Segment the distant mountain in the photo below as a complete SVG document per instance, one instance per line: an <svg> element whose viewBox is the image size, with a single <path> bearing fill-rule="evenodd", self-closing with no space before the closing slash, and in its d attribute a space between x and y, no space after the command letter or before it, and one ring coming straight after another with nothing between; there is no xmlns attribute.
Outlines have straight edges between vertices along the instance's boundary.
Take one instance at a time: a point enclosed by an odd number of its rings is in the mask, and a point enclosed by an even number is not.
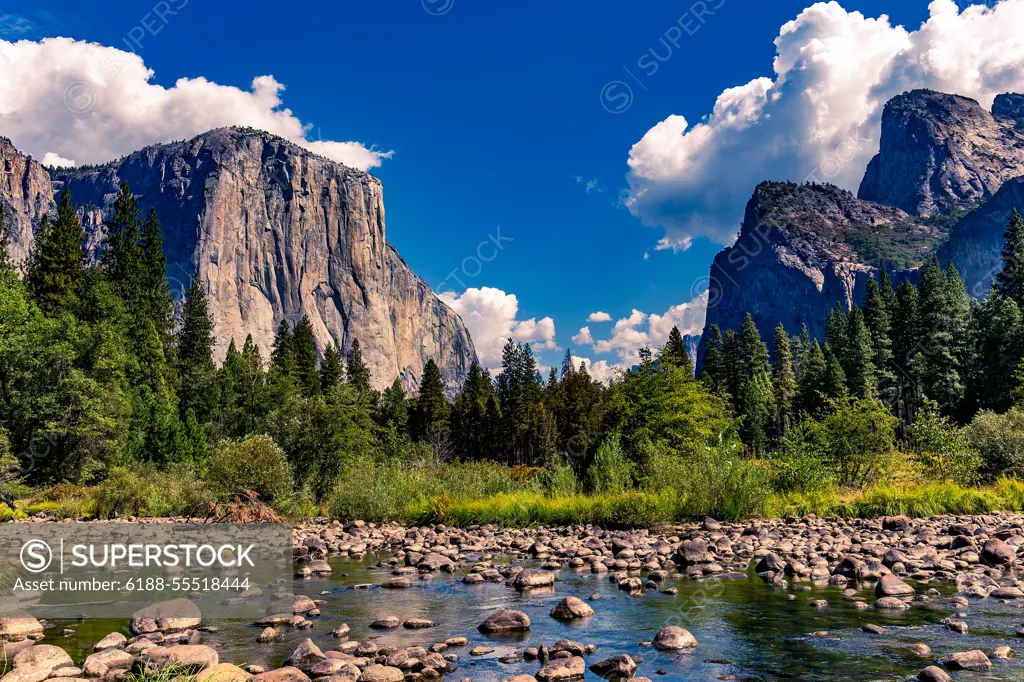
<svg viewBox="0 0 1024 682"><path fill-rule="evenodd" d="M55 170L52 177L38 164L22 155L7 140L0 144L0 200L14 218L14 255L26 256L42 213L54 211L54 195L67 186L82 214L92 249L102 236L102 214L122 180L127 180L144 210L156 208L164 228L170 280L178 291L196 274L207 289L215 322L216 356L222 358L231 339L240 344L249 333L267 356L280 319L295 323L305 314L310 318L320 350L334 341L346 352L357 337L377 388L387 386L398 376L408 390L415 390L427 359L434 358L450 391L460 385L477 353L462 320L416 276L386 238L382 186L379 179L314 154L274 135L253 129L221 128L185 141L151 146L108 164L93 167Z"/></svg>
<svg viewBox="0 0 1024 682"><path fill-rule="evenodd" d="M737 242L719 253L711 266L709 304L703 339L713 324L737 330L749 311L766 341L780 321L792 335L806 323L812 335L821 339L828 310L838 302L847 308L863 300L867 278L885 267L897 285L937 250L942 261L955 263L973 297L985 296L995 274L1001 269L1000 255L1007 219L1013 207L1024 208L1024 94L998 95L990 113L970 98L918 89L889 100L882 115L880 152L870 161L857 196L833 186L767 182L759 185L748 203Z"/></svg>

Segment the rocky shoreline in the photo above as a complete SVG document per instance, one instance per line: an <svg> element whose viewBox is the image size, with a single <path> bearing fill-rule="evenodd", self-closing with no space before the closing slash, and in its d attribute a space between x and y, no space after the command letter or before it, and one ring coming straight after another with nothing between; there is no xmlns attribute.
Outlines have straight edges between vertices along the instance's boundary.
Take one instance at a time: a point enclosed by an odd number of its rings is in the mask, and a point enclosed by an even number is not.
<svg viewBox="0 0 1024 682"><path fill-rule="evenodd" d="M1018 576L1024 549L1024 514L915 518L893 517L872 520L803 518L731 524L713 520L650 530L607 530L583 527L509 529L486 526L457 529L439 525L418 528L321 520L294 527L293 548L297 577L330 574L329 556L386 555L374 567L382 574L379 587L391 590L409 589L418 581L502 582L519 591L556 590L559 571L586 571L603 575L634 598L653 592L675 594L674 580L707 582L746 579L753 570L769 589L786 591L791 600L814 584L838 587L857 609L896 613L925 603L951 611L942 622L951 635L969 631L963 610L972 600L1024 601L1024 583ZM371 638L352 641L348 624L332 630L339 646L325 651L308 638L300 643L280 668L272 670L221 662L216 651L202 642L205 629L200 614L184 619L179 603L165 619L158 604L134 615L130 623L131 638L114 632L101 639L80 666L60 647L42 643L43 625L33 618L0 619L0 634L13 668L0 682L118 680L168 670L215 682L421 682L456 675L461 654L470 657L491 653L487 638L504 633L524 633L532 628L528 614L509 609L490 614L474 633L433 642L428 619L387 616L357 626L381 631L400 627L425 633L421 645L401 648L378 646ZM518 682L557 682L583 678L586 671L605 679L632 678L643 655L598 651L595 646L564 639L504 655L502 662L536 661L538 672L509 678ZM1003 645L992 651L959 651L939 659L922 643L914 651L928 665L917 675L920 680L950 680L947 670L985 671L992 667L992 658L1010 658L1014 651ZM274 613L254 623L253 641L274 642L282 628L314 629L324 601L296 593L289 613ZM660 651L692 651L700 644L683 626L662 628L651 641L637 644ZM550 612L549 617L566 622L595 617L595 606L575 596L565 596ZM951 598L933 587L941 582L956 586ZM867 623L865 632L884 633L886 628ZM829 608L824 598L809 602L817 609Z"/></svg>

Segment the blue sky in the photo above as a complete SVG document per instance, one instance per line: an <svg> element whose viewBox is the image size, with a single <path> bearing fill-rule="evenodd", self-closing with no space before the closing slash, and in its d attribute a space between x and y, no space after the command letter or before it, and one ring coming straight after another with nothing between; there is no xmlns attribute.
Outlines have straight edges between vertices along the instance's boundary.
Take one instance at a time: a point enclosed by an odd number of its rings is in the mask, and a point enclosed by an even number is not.
<svg viewBox="0 0 1024 682"><path fill-rule="evenodd" d="M629 150L653 127L675 113L693 124L709 113L723 90L772 75L776 35L810 3L803 1L707 0L703 24L683 17L689 4L656 0L639 3L603 0L533 4L477 0L353 0L295 3L168 0L178 10L155 35L146 34L138 53L154 74L152 82L170 88L178 78L201 78L248 91L254 77L270 74L285 87L283 102L302 122L313 126L310 138L357 141L394 154L371 171L384 181L389 238L417 273L435 288L500 227L504 249L478 270L472 258L456 275L469 288L493 287L518 298L517 320L553 318L557 347L539 351L544 363L557 363L566 346L593 360L617 361L620 356L570 341L585 324L596 338L610 336L612 323L587 323L589 313L605 310L615 321L636 311L661 314L701 293L711 258L723 246L696 232L686 250L655 249L660 238L679 234L643 222L650 214L625 208ZM149 13L149 2L8 1L0 11L1 38L34 40L59 35L121 48ZM842 9L875 18L882 13L911 30L929 17L926 1L891 2L843 0ZM666 56L666 34L679 44L651 76L637 62L651 48ZM622 85L605 86L620 79L632 89L632 100L622 99ZM449 277L445 288L463 295L463 285ZM693 32L672 31L680 22Z"/></svg>

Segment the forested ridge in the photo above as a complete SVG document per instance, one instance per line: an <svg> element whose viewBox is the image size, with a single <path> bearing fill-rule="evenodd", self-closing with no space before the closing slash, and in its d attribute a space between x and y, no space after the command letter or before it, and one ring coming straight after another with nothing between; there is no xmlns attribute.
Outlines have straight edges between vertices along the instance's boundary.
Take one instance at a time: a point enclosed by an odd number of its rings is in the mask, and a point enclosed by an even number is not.
<svg viewBox="0 0 1024 682"><path fill-rule="evenodd" d="M972 303L955 268L930 259L920 270L918 281L893 288L885 271L869 282L863 306L832 310L821 342L804 331L778 328L768 345L749 316L740 330L711 329L699 378L677 328L662 348L641 350L638 363L604 386L567 352L562 365L542 376L530 346L508 341L496 376L475 362L454 401L448 401L437 364L428 361L415 396L408 396L397 379L384 391L374 391L358 340L318 351L309 319L282 320L267 358L251 338L232 340L223 364L213 362L213 326L205 291L195 279L179 302L169 292L159 215L144 215L125 183L107 210L103 241L94 261L84 251L85 235L66 189L54 216L44 216L27 263L10 262L6 230L0 242L0 445L3 494L23 511L78 517L136 514L192 514L227 498L259 499L290 515L329 513L345 518L478 522L599 521L629 525L703 514L726 516L836 509L866 514L877 494L912 494L923 485L948 485L945 497L990 507L1009 504L1024 465L1024 420L1015 405L1024 392L1024 265L1024 220L1015 212L1007 228L1003 270L986 299ZM861 495L865 509L848 508L851 493ZM999 484L972 494L970 486Z"/></svg>

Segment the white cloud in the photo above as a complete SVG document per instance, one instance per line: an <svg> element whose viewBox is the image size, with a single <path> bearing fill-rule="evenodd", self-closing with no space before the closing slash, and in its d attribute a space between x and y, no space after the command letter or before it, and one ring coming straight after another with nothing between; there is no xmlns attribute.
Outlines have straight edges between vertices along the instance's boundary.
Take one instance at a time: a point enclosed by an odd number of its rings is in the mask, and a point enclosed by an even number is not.
<svg viewBox="0 0 1024 682"><path fill-rule="evenodd" d="M509 338L521 343L530 343L535 350L554 350L558 348L555 338L555 324L551 317L517 320L518 302L517 296L492 287L467 288L460 296L448 290L438 296L460 315L471 335L482 365L491 369L500 368L502 349Z"/></svg>
<svg viewBox="0 0 1024 682"><path fill-rule="evenodd" d="M705 322L709 291L705 291L690 301L670 307L664 314L647 314L634 308L628 317L617 320L608 339L597 340L593 345L595 353L614 353L619 357L619 363L610 367L617 369L625 369L637 363L639 359L639 349L647 347L655 352L664 345L673 326L678 327L683 335L696 335L701 333Z"/></svg>
<svg viewBox="0 0 1024 682"><path fill-rule="evenodd" d="M573 364L576 369L580 369L581 365L585 364L587 371L594 379L603 383L607 383L618 375L622 371L622 367L610 365L606 360L600 360L596 362L592 362L589 358L573 356Z"/></svg>
<svg viewBox="0 0 1024 682"><path fill-rule="evenodd" d="M602 311L598 311L590 314L587 319L591 322L607 322L612 320L611 316L607 313Z"/></svg>
<svg viewBox="0 0 1024 682"><path fill-rule="evenodd" d="M573 342L578 345L588 345L593 344L593 338L589 327L585 326L580 329L578 334L571 337Z"/></svg>
<svg viewBox="0 0 1024 682"><path fill-rule="evenodd" d="M282 105L281 92L285 87L268 74L253 79L250 90L215 83L201 77L180 79L169 89L151 82L153 75L140 56L110 47L66 38L50 38L37 41L0 42L0 134L10 138L19 148L40 158L74 159L80 163L103 163L150 144L191 137L215 128L233 125L249 126L274 133L336 161L364 170L380 165L391 153L369 148L360 143L317 140L311 134L311 127Z"/></svg>
<svg viewBox="0 0 1024 682"><path fill-rule="evenodd" d="M43 157L41 162L43 166L54 167L73 167L77 165L75 161L71 159L66 159L52 152L47 152Z"/></svg>
<svg viewBox="0 0 1024 682"><path fill-rule="evenodd" d="M975 98L987 107L998 93L1024 90L1024 0L1004 0L993 7L975 5L960 11L953 0L933 0L929 6L930 18L915 31L892 25L886 15L874 18L848 11L836 2L813 4L781 28L775 43L774 78L763 77L721 92L710 114L692 127L684 117L673 114L650 129L630 150L626 205L645 225L663 227L666 235L655 248L681 250L694 238L704 236L724 245L734 241L745 205L757 183L763 180L827 181L855 191L870 157L877 152L882 108L888 99L909 89L925 87Z"/></svg>

